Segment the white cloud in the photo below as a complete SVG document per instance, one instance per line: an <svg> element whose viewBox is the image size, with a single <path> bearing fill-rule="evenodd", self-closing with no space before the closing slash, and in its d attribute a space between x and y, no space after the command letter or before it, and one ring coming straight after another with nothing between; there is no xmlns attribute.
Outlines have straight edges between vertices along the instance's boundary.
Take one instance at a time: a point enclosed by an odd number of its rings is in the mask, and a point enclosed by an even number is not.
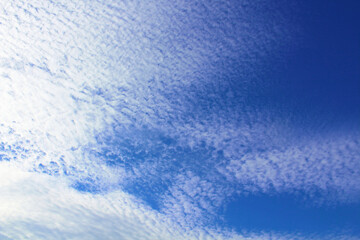
<svg viewBox="0 0 360 240"><path fill-rule="evenodd" d="M270 233L246 233L242 236L231 232L222 232L212 229L190 229L182 227L165 216L142 205L133 197L120 191L104 194L95 195L86 193L80 193L68 187L66 179L19 170L19 168L7 162L1 162L0 167L0 238L5 239L205 239L294 239L292 238L303 239L301 235Z"/></svg>
<svg viewBox="0 0 360 240"><path fill-rule="evenodd" d="M297 143L292 142L288 145L277 146L260 151L254 151L250 153L242 154L239 153L240 157L233 156L234 159L229 162L225 169L221 169L230 179L233 177L242 184L250 182L256 186L258 191L268 192L273 191L281 192L299 190L307 191L310 196L315 190L322 194L325 199L339 201L355 201L358 199L360 192L357 182L360 181L360 173L357 167L360 154L358 140L358 133L354 132L351 133L347 132L321 136L312 137L311 139L298 139Z"/></svg>
<svg viewBox="0 0 360 240"><path fill-rule="evenodd" d="M182 236L184 229L167 230L169 222L152 232L151 227L138 231L152 219L159 221L168 217L184 226L199 222L209 214L213 214L229 195L239 191L268 191L272 187L279 191L306 190L310 194L313 187L327 191L334 191L336 200L346 200L358 197L360 176L357 166L359 153L358 132L347 136L313 136L308 139L299 139L282 121L256 106L251 106L248 94L258 90L257 86L266 83L258 77L265 69L266 58L279 51L295 38L295 34L282 18L281 11L272 5L244 2L235 6L231 2L203 3L196 6L192 3L158 1L150 4L139 1L125 2L108 1L106 5L100 1L70 3L66 1L48 2L19 0L0 3L0 122L1 158L20 169L5 167L13 175L1 185L5 193L2 197L3 227L11 238L23 232L19 229L37 229L36 236L40 237L49 230L65 236L96 236L106 228L110 234L145 234L140 236ZM112 201L132 198L117 190L104 196L77 193L66 186L89 179L102 187L120 188L128 182L139 178L146 182L166 182L168 189L162 194L163 216L142 207ZM126 166L108 166L100 154L105 148L121 159L130 158L120 150L146 152L142 164L127 163L132 169L126 171ZM66 179L66 183L34 173L26 173L21 170L47 173ZM148 157L152 151L162 151L157 157ZM160 136L174 140L174 143L166 144ZM96 227L101 218L105 226ZM126 211L121 209L120 204L126 204ZM267 16L260 15L266 7ZM84 220L77 218L77 214L85 216ZM119 146L128 142L130 147ZM116 226L117 220L125 225ZM245 189L237 189L240 183ZM187 151L197 153L187 155Z"/></svg>
<svg viewBox="0 0 360 240"><path fill-rule="evenodd" d="M12 239L190 239L195 237L186 233L162 216L141 205L132 197L119 191L103 195L82 194L68 187L66 182L60 179L41 174L22 171L8 163L3 162L0 169L1 173L0 195L0 218L1 226L0 233Z"/></svg>

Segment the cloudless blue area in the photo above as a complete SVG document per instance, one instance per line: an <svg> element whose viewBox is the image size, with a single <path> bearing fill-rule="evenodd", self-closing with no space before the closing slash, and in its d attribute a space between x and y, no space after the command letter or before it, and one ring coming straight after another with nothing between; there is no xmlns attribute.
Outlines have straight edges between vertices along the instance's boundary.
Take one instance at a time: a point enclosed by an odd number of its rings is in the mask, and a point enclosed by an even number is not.
<svg viewBox="0 0 360 240"><path fill-rule="evenodd" d="M360 204L348 204L333 206L317 206L300 201L293 195L285 194L271 196L267 195L254 195L246 197L241 197L229 204L225 212L225 216L229 225L233 226L236 230L240 231L244 230L257 231L265 230L266 231L277 231L311 233L323 233L335 231L347 231L356 234L360 234Z"/></svg>
<svg viewBox="0 0 360 240"><path fill-rule="evenodd" d="M303 130L309 128L313 131L321 131L322 125L329 129L336 128L340 125L358 126L360 119L360 20L358 12L360 5L359 1L302 1L299 20L303 29L303 34L299 40L300 46L288 56L279 71L269 76L275 82L260 95L262 100L258 103L260 107L270 109L274 112L282 112L292 117L294 126Z"/></svg>

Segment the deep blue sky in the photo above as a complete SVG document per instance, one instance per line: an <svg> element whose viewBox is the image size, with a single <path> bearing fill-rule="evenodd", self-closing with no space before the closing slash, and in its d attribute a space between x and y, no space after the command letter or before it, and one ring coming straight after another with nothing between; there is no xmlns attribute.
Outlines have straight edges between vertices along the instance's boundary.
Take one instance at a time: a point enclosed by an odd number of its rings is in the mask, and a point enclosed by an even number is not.
<svg viewBox="0 0 360 240"><path fill-rule="evenodd" d="M358 1L346 1L342 2L336 1L327 2L319 1L306 1L304 8L303 24L305 36L302 45L289 60L285 77L288 82L284 82L286 88L296 101L307 104L308 108L317 112L317 114L324 114L324 121L331 122L334 115L340 115L338 120L342 121L351 120L355 121L359 119L359 108L357 107L360 100L359 92L360 86L360 67L359 56L360 48L359 41L360 37L358 9L360 5Z"/></svg>
<svg viewBox="0 0 360 240"><path fill-rule="evenodd" d="M267 91L264 102L264 108L283 108L285 113L292 115L294 127L299 129L300 135L316 132L327 131L347 131L360 128L360 1L318 1L301 1L301 14L297 15L303 29L303 34L300 46L290 54L282 69L269 76L276 83ZM359 203L320 205L313 204L314 199L303 200L302 194L276 194L272 196L260 194L246 197L239 197L231 202L226 208L225 220L239 230L253 229L258 230L293 231L293 232L322 233L338 230L350 231L360 235L360 207Z"/></svg>
<svg viewBox="0 0 360 240"><path fill-rule="evenodd" d="M287 194L274 195L276 196L262 195L255 195L239 198L228 205L225 214L225 218L228 224L239 231L262 231L295 232L300 232L304 234L324 234L334 232L350 232L358 236L360 233L360 204L357 203L327 206L312 205L312 203L299 200L299 196Z"/></svg>

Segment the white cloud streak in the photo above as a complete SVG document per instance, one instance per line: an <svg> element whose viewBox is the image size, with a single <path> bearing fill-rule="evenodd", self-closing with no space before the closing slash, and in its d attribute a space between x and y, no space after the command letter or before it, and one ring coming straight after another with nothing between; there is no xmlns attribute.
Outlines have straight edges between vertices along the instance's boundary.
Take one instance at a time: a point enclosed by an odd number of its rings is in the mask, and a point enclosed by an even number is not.
<svg viewBox="0 0 360 240"><path fill-rule="evenodd" d="M1 198L0 216L1 227L0 232L11 239L194 239L197 235L188 235L165 218L145 207L138 204L134 198L118 191L105 195L82 194L68 187L66 182L54 177L21 171L7 163L1 163Z"/></svg>
<svg viewBox="0 0 360 240"><path fill-rule="evenodd" d="M244 240L261 239L318 239L319 236L303 236L299 234L261 233L245 233L241 235L229 232L222 232L212 229L185 229L172 221L165 216L142 205L133 197L120 191L116 191L105 195L95 195L87 193L81 193L68 187L65 179L57 178L46 175L24 171L6 162L1 162L0 167L0 226L0 239L133 239L201 239L205 240L218 239L239 239ZM359 239L348 235L328 235L326 239Z"/></svg>

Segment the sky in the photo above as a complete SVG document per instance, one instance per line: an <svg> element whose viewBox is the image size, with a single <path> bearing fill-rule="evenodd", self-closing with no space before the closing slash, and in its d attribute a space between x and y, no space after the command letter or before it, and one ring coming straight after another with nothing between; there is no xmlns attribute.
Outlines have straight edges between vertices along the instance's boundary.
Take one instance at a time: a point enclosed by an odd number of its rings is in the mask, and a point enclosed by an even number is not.
<svg viewBox="0 0 360 240"><path fill-rule="evenodd" d="M360 22L358 1L287 1L283 0L193 1L120 1L110 0L0 1L0 239L360 239Z"/></svg>

